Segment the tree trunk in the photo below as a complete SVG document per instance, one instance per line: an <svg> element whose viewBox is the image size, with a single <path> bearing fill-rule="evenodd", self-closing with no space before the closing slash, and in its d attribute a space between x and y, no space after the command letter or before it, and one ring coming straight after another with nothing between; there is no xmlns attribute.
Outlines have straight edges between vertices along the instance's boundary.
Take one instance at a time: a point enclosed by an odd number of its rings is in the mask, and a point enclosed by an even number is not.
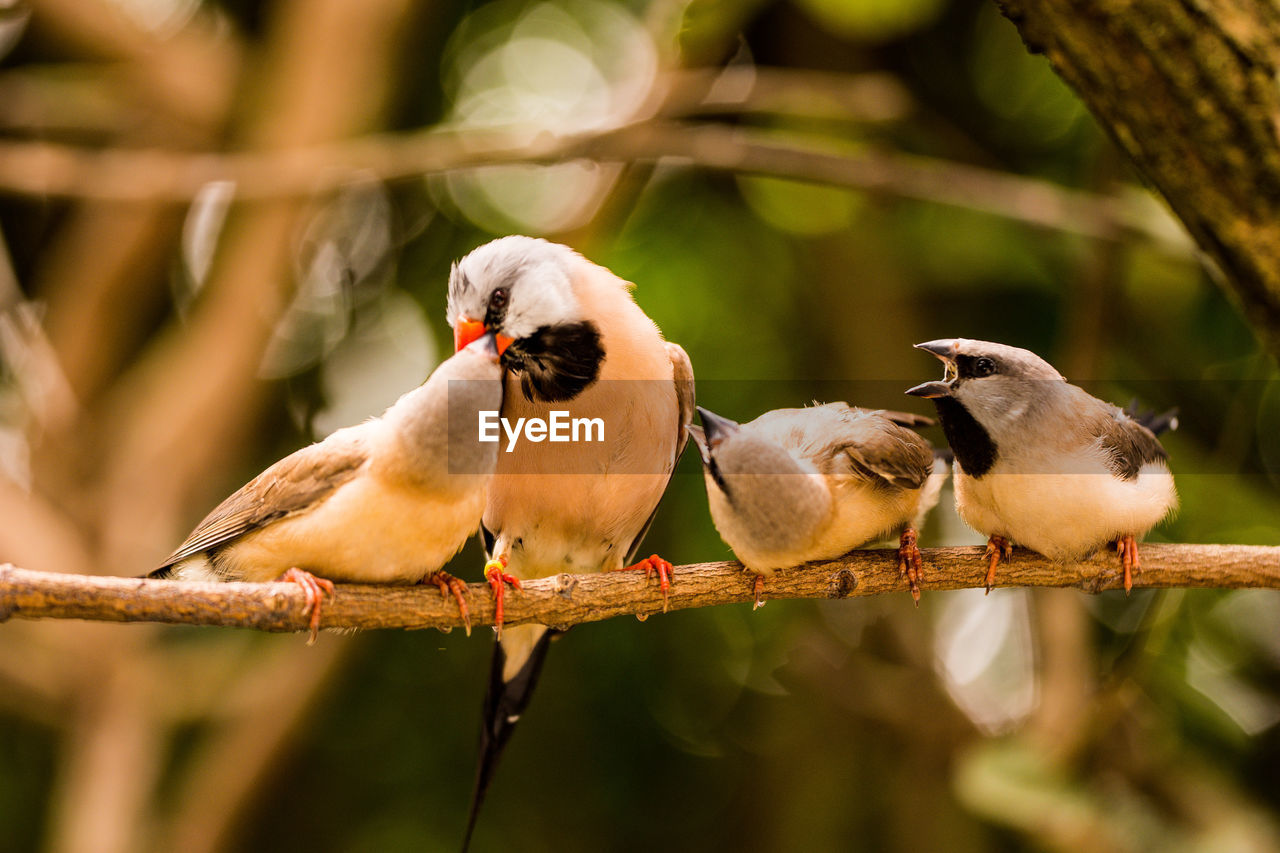
<svg viewBox="0 0 1280 853"><path fill-rule="evenodd" d="M1084 0L996 0L1032 52L1043 53L1165 199L1199 245L1219 265L1248 320L1274 356L1280 357L1280 91L1280 8L1270 3L1236 0L1135 0L1131 2L1088 2Z"/></svg>

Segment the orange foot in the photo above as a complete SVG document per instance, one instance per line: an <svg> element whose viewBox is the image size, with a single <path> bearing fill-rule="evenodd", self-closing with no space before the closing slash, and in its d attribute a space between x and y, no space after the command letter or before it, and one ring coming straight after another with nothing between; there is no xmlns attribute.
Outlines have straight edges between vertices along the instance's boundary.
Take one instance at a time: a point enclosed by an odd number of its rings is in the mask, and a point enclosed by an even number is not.
<svg viewBox="0 0 1280 853"><path fill-rule="evenodd" d="M422 583L432 584L438 587L443 597L447 599L451 594L456 601L464 625L465 633L469 637L471 633L471 624L468 607L464 595L467 585L459 579L443 571L437 571L423 578Z"/></svg>
<svg viewBox="0 0 1280 853"><path fill-rule="evenodd" d="M314 645L317 639L321 619L322 601L324 594L334 596L335 590L333 582L317 576L295 567L286 571L278 580L295 583L302 587L305 596L304 615L309 615L310 636L306 645Z"/></svg>
<svg viewBox="0 0 1280 853"><path fill-rule="evenodd" d="M759 609L766 603L763 598L764 576L760 574L756 574L754 579L753 588L754 599L753 610Z"/></svg>
<svg viewBox="0 0 1280 853"><path fill-rule="evenodd" d="M989 536L985 554L988 560L988 568L985 578L985 584L986 594L990 592L994 585L997 567L1002 558L1007 561L1012 558L1013 544L1009 539L998 535Z"/></svg>
<svg viewBox="0 0 1280 853"><path fill-rule="evenodd" d="M1133 575L1135 571L1141 572L1141 565L1136 541L1132 535L1126 535L1116 539L1116 548L1121 555L1124 574L1124 587L1126 595L1130 594L1133 584Z"/></svg>
<svg viewBox="0 0 1280 853"><path fill-rule="evenodd" d="M923 571L921 554L917 545L918 533L913 527L907 527L901 533L898 553L900 577L904 578L908 581L910 590L914 603L918 606L921 594L919 584L923 577Z"/></svg>
<svg viewBox="0 0 1280 853"><path fill-rule="evenodd" d="M671 583L670 578L674 568L670 562L655 554L631 566L623 567L618 571L644 570L647 580L656 571L658 575L660 589L663 599L663 613L668 612L668 603L669 591Z"/></svg>
<svg viewBox="0 0 1280 853"><path fill-rule="evenodd" d="M505 586L509 585L516 589L522 589L521 581L516 577L503 571L508 567L508 558L504 555L488 561L484 568L484 575L491 588L495 603L495 610L494 623L497 639L501 640L502 630L504 619L504 603L506 591Z"/></svg>

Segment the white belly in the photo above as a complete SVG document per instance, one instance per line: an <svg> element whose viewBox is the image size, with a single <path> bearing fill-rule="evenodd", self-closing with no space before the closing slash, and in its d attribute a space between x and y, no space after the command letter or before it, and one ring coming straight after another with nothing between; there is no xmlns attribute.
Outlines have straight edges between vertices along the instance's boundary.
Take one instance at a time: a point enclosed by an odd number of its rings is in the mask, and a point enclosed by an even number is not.
<svg viewBox="0 0 1280 853"><path fill-rule="evenodd" d="M1000 535L1058 561L1079 559L1123 535L1143 536L1178 505L1172 474L1162 462L1145 465L1135 480L1121 480L1108 472L1046 473L1042 464L1035 473L1020 473L1000 465L979 481L956 469L955 485L957 510L966 523L985 536Z"/></svg>
<svg viewBox="0 0 1280 853"><path fill-rule="evenodd" d="M777 569L790 567L811 561L832 559L893 534L912 523L921 497L921 490L897 490L891 492L854 481L834 485L832 514L802 548L779 553L753 548L749 531L736 531L733 525L734 515L728 507L717 506L723 499L714 487L708 491L719 531L744 566L762 575L769 576Z"/></svg>
<svg viewBox="0 0 1280 853"><path fill-rule="evenodd" d="M456 500L440 501L426 500L420 490L370 477L359 477L340 488L313 510L269 525L229 545L219 556L229 568L232 580L271 581L293 566L336 581L379 583L414 583L442 567L477 529L483 506L483 478L476 477L476 488L458 491Z"/></svg>
<svg viewBox="0 0 1280 853"><path fill-rule="evenodd" d="M833 558L901 531L905 527L912 523L921 497L921 490L897 490L890 492L865 485L850 485L837 489L835 496L836 512L831 524L815 541L809 560Z"/></svg>

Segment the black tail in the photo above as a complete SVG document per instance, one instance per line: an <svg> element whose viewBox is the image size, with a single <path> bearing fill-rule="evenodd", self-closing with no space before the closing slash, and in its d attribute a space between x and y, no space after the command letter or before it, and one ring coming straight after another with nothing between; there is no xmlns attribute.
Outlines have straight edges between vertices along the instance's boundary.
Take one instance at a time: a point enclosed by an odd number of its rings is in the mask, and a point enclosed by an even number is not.
<svg viewBox="0 0 1280 853"><path fill-rule="evenodd" d="M462 853L467 851L481 806L503 750L534 691L551 641L559 632L548 629L536 642L528 659L516 675L509 682L502 679L506 656L501 643L495 642L488 687L484 702L478 765L465 834L462 843Z"/></svg>
<svg viewBox="0 0 1280 853"><path fill-rule="evenodd" d="M1167 431L1175 431L1178 427L1179 408L1175 407L1163 413L1157 414L1153 411L1143 411L1136 398L1123 410L1126 414L1157 436Z"/></svg>

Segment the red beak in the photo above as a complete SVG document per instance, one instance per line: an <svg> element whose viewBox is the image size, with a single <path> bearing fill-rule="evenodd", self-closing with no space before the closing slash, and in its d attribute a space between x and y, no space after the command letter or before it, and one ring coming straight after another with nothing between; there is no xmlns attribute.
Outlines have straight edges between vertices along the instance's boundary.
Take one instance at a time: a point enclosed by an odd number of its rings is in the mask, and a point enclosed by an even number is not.
<svg viewBox="0 0 1280 853"><path fill-rule="evenodd" d="M486 331L484 323L461 316L456 321L454 327L455 351L459 351L482 336ZM515 339L495 332L495 342L499 355L503 354Z"/></svg>

